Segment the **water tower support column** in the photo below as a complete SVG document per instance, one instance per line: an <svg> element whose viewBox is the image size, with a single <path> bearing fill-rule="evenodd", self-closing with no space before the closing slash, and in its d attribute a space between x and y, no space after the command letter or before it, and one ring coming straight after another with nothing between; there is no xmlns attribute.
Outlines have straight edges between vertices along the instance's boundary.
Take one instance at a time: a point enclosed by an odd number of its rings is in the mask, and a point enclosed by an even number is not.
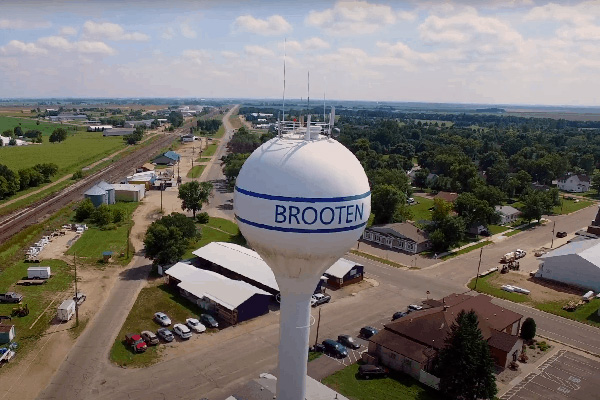
<svg viewBox="0 0 600 400"><path fill-rule="evenodd" d="M308 345L310 329L310 300L312 294L282 293L280 311L280 338L278 367L277 400L305 400L306 390L306 382L308 355Z"/></svg>

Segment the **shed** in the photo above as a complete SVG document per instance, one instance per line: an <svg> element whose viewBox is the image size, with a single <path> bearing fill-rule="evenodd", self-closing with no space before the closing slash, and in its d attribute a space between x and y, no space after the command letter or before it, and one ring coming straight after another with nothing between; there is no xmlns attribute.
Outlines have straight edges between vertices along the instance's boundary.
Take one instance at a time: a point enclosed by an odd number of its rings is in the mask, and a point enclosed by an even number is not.
<svg viewBox="0 0 600 400"><path fill-rule="evenodd" d="M112 257L113 253L112 251L106 251L102 253L103 258L103 262L105 263L110 262Z"/></svg>
<svg viewBox="0 0 600 400"><path fill-rule="evenodd" d="M180 159L180 155L172 151L168 151L160 155L153 160L153 163L163 165L173 165L179 161Z"/></svg>
<svg viewBox="0 0 600 400"><path fill-rule="evenodd" d="M15 326L13 325L4 325L0 323L0 344L4 344L9 343L14 339L15 335Z"/></svg>
<svg viewBox="0 0 600 400"><path fill-rule="evenodd" d="M334 263L324 274L328 279L327 282L330 286L338 288L354 283L358 282L363 280L364 266L361 265L346 259L340 259Z"/></svg>
<svg viewBox="0 0 600 400"><path fill-rule="evenodd" d="M115 192L115 197L116 201L133 202L137 202L144 198L145 194L145 185L141 184L112 184Z"/></svg>
<svg viewBox="0 0 600 400"><path fill-rule="evenodd" d="M89 198L94 206L97 207L103 204L108 204L108 196L106 191L100 187L96 185L94 185L84 193L84 198Z"/></svg>
<svg viewBox="0 0 600 400"><path fill-rule="evenodd" d="M112 185L108 183L105 181L100 181L95 185L105 190L107 194L107 204L115 204L115 191Z"/></svg>
<svg viewBox="0 0 600 400"><path fill-rule="evenodd" d="M145 190L151 189L152 185L156 179L156 175L154 171L149 171L147 172L137 173L130 176L127 176L125 182L129 184L141 184L145 186Z"/></svg>

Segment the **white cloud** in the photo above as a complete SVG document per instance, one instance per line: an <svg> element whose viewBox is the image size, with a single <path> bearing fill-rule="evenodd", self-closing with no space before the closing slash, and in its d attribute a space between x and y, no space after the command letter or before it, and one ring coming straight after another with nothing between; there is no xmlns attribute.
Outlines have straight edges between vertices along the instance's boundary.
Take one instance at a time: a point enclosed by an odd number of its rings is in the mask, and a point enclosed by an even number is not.
<svg viewBox="0 0 600 400"><path fill-rule="evenodd" d="M256 18L250 15L242 15L235 19L234 26L238 31L243 31L266 36L279 35L292 31L292 26L287 21L286 19L279 15L273 15L265 19Z"/></svg>
<svg viewBox="0 0 600 400"><path fill-rule="evenodd" d="M273 51L270 50L264 47L256 45L249 45L244 47L244 49L247 55L251 56L260 57L273 57L274 55Z"/></svg>
<svg viewBox="0 0 600 400"><path fill-rule="evenodd" d="M239 54L234 52L228 51L221 51L221 55L226 58L231 59L235 59L239 58Z"/></svg>
<svg viewBox="0 0 600 400"><path fill-rule="evenodd" d="M175 32L173 28L172 27L168 27L162 32L161 37L164 39L173 39L175 35Z"/></svg>
<svg viewBox="0 0 600 400"><path fill-rule="evenodd" d="M73 27L69 26L65 26L61 28L59 34L65 36L77 35L77 30Z"/></svg>
<svg viewBox="0 0 600 400"><path fill-rule="evenodd" d="M137 32L125 32L124 28L118 24L106 22L102 23L98 23L93 21L86 21L83 26L83 36L86 38L102 38L110 40L118 41L122 40L127 41L145 41L149 40L149 36L143 33Z"/></svg>
<svg viewBox="0 0 600 400"><path fill-rule="evenodd" d="M38 29L51 27L53 25L48 21L27 21L20 19L0 19L0 29L24 30L33 29Z"/></svg>
<svg viewBox="0 0 600 400"><path fill-rule="evenodd" d="M315 26L325 30L332 35L357 35L374 33L381 28L395 23L398 17L405 19L413 18L413 15L409 13L396 13L390 6L377 4L372 4L365 1L340 1L335 4L333 8L322 11L310 11L309 15L305 18L305 23L310 26Z"/></svg>
<svg viewBox="0 0 600 400"><path fill-rule="evenodd" d="M330 47L329 43L318 37L313 37L308 39L303 42L303 46L308 50L315 50L326 49Z"/></svg>
<svg viewBox="0 0 600 400"><path fill-rule="evenodd" d="M192 62L197 65L201 65L205 63L211 57L209 52L205 50L195 49L187 49L182 52L182 56L183 60Z"/></svg>
<svg viewBox="0 0 600 400"><path fill-rule="evenodd" d="M180 31L181 35L187 38L192 39L197 37L197 35L196 31L191 28L188 23L181 23L180 26Z"/></svg>
<svg viewBox="0 0 600 400"><path fill-rule="evenodd" d="M318 37L313 37L302 41L288 40L284 43L278 43L278 47L283 50L285 46L286 52L291 53L295 53L303 51L308 51L321 50L330 48L330 44L322 39Z"/></svg>
<svg viewBox="0 0 600 400"><path fill-rule="evenodd" d="M562 22L562 24L556 31L557 36L566 40L589 41L600 40L600 26L594 22L600 18L600 2L596 1L589 1L570 6L566 6L558 4L552 3L532 8L523 19L526 21L543 21L550 20Z"/></svg>
<svg viewBox="0 0 600 400"><path fill-rule="evenodd" d="M4 46L0 47L0 54L5 55L37 55L46 54L47 50L38 46L34 43L27 43L17 40L12 40Z"/></svg>

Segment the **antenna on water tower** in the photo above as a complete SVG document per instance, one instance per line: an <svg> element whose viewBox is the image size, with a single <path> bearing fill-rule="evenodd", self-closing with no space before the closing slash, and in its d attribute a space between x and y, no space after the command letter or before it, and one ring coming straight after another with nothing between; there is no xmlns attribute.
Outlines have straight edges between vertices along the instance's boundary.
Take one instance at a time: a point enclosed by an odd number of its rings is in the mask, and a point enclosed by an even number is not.
<svg viewBox="0 0 600 400"><path fill-rule="evenodd" d="M284 49L283 70L283 93L282 114L282 121L285 121L285 98L286 78L286 41L287 39L285 37L284 42Z"/></svg>

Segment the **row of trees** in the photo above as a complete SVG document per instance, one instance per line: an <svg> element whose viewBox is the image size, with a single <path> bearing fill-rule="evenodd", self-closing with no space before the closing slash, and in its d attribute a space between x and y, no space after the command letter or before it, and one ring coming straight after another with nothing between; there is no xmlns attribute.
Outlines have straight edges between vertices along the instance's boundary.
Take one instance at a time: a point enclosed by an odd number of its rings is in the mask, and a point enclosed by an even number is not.
<svg viewBox="0 0 600 400"><path fill-rule="evenodd" d="M35 187L43 183L49 182L52 176L56 174L58 170L58 165L51 163L35 164L33 167L21 169L16 173L5 165L0 164L0 199L4 199L15 194L20 190L24 190L30 187Z"/></svg>
<svg viewBox="0 0 600 400"><path fill-rule="evenodd" d="M222 124L222 121L218 119L210 119L206 120L197 120L197 129L201 131L203 135L214 135L219 129Z"/></svg>
<svg viewBox="0 0 600 400"><path fill-rule="evenodd" d="M143 139L143 136L145 131L145 127L143 126L137 126L132 134L127 135L123 136L123 139L127 144L132 145L137 143Z"/></svg>
<svg viewBox="0 0 600 400"><path fill-rule="evenodd" d="M18 126L13 129L14 130L9 129L5 130L2 134L2 136L11 138L9 145L16 145L16 137L23 137L30 139L34 143L43 143L42 137L43 133L38 130L28 130L23 133L22 127ZM65 141L68 135L67 132L64 128L57 128L51 133L49 140L52 143ZM2 144L0 141L0 147Z"/></svg>
<svg viewBox="0 0 600 400"><path fill-rule="evenodd" d="M174 127L176 128L182 126L184 121L184 118L182 113L178 111L171 111L168 117L167 118L168 122Z"/></svg>

